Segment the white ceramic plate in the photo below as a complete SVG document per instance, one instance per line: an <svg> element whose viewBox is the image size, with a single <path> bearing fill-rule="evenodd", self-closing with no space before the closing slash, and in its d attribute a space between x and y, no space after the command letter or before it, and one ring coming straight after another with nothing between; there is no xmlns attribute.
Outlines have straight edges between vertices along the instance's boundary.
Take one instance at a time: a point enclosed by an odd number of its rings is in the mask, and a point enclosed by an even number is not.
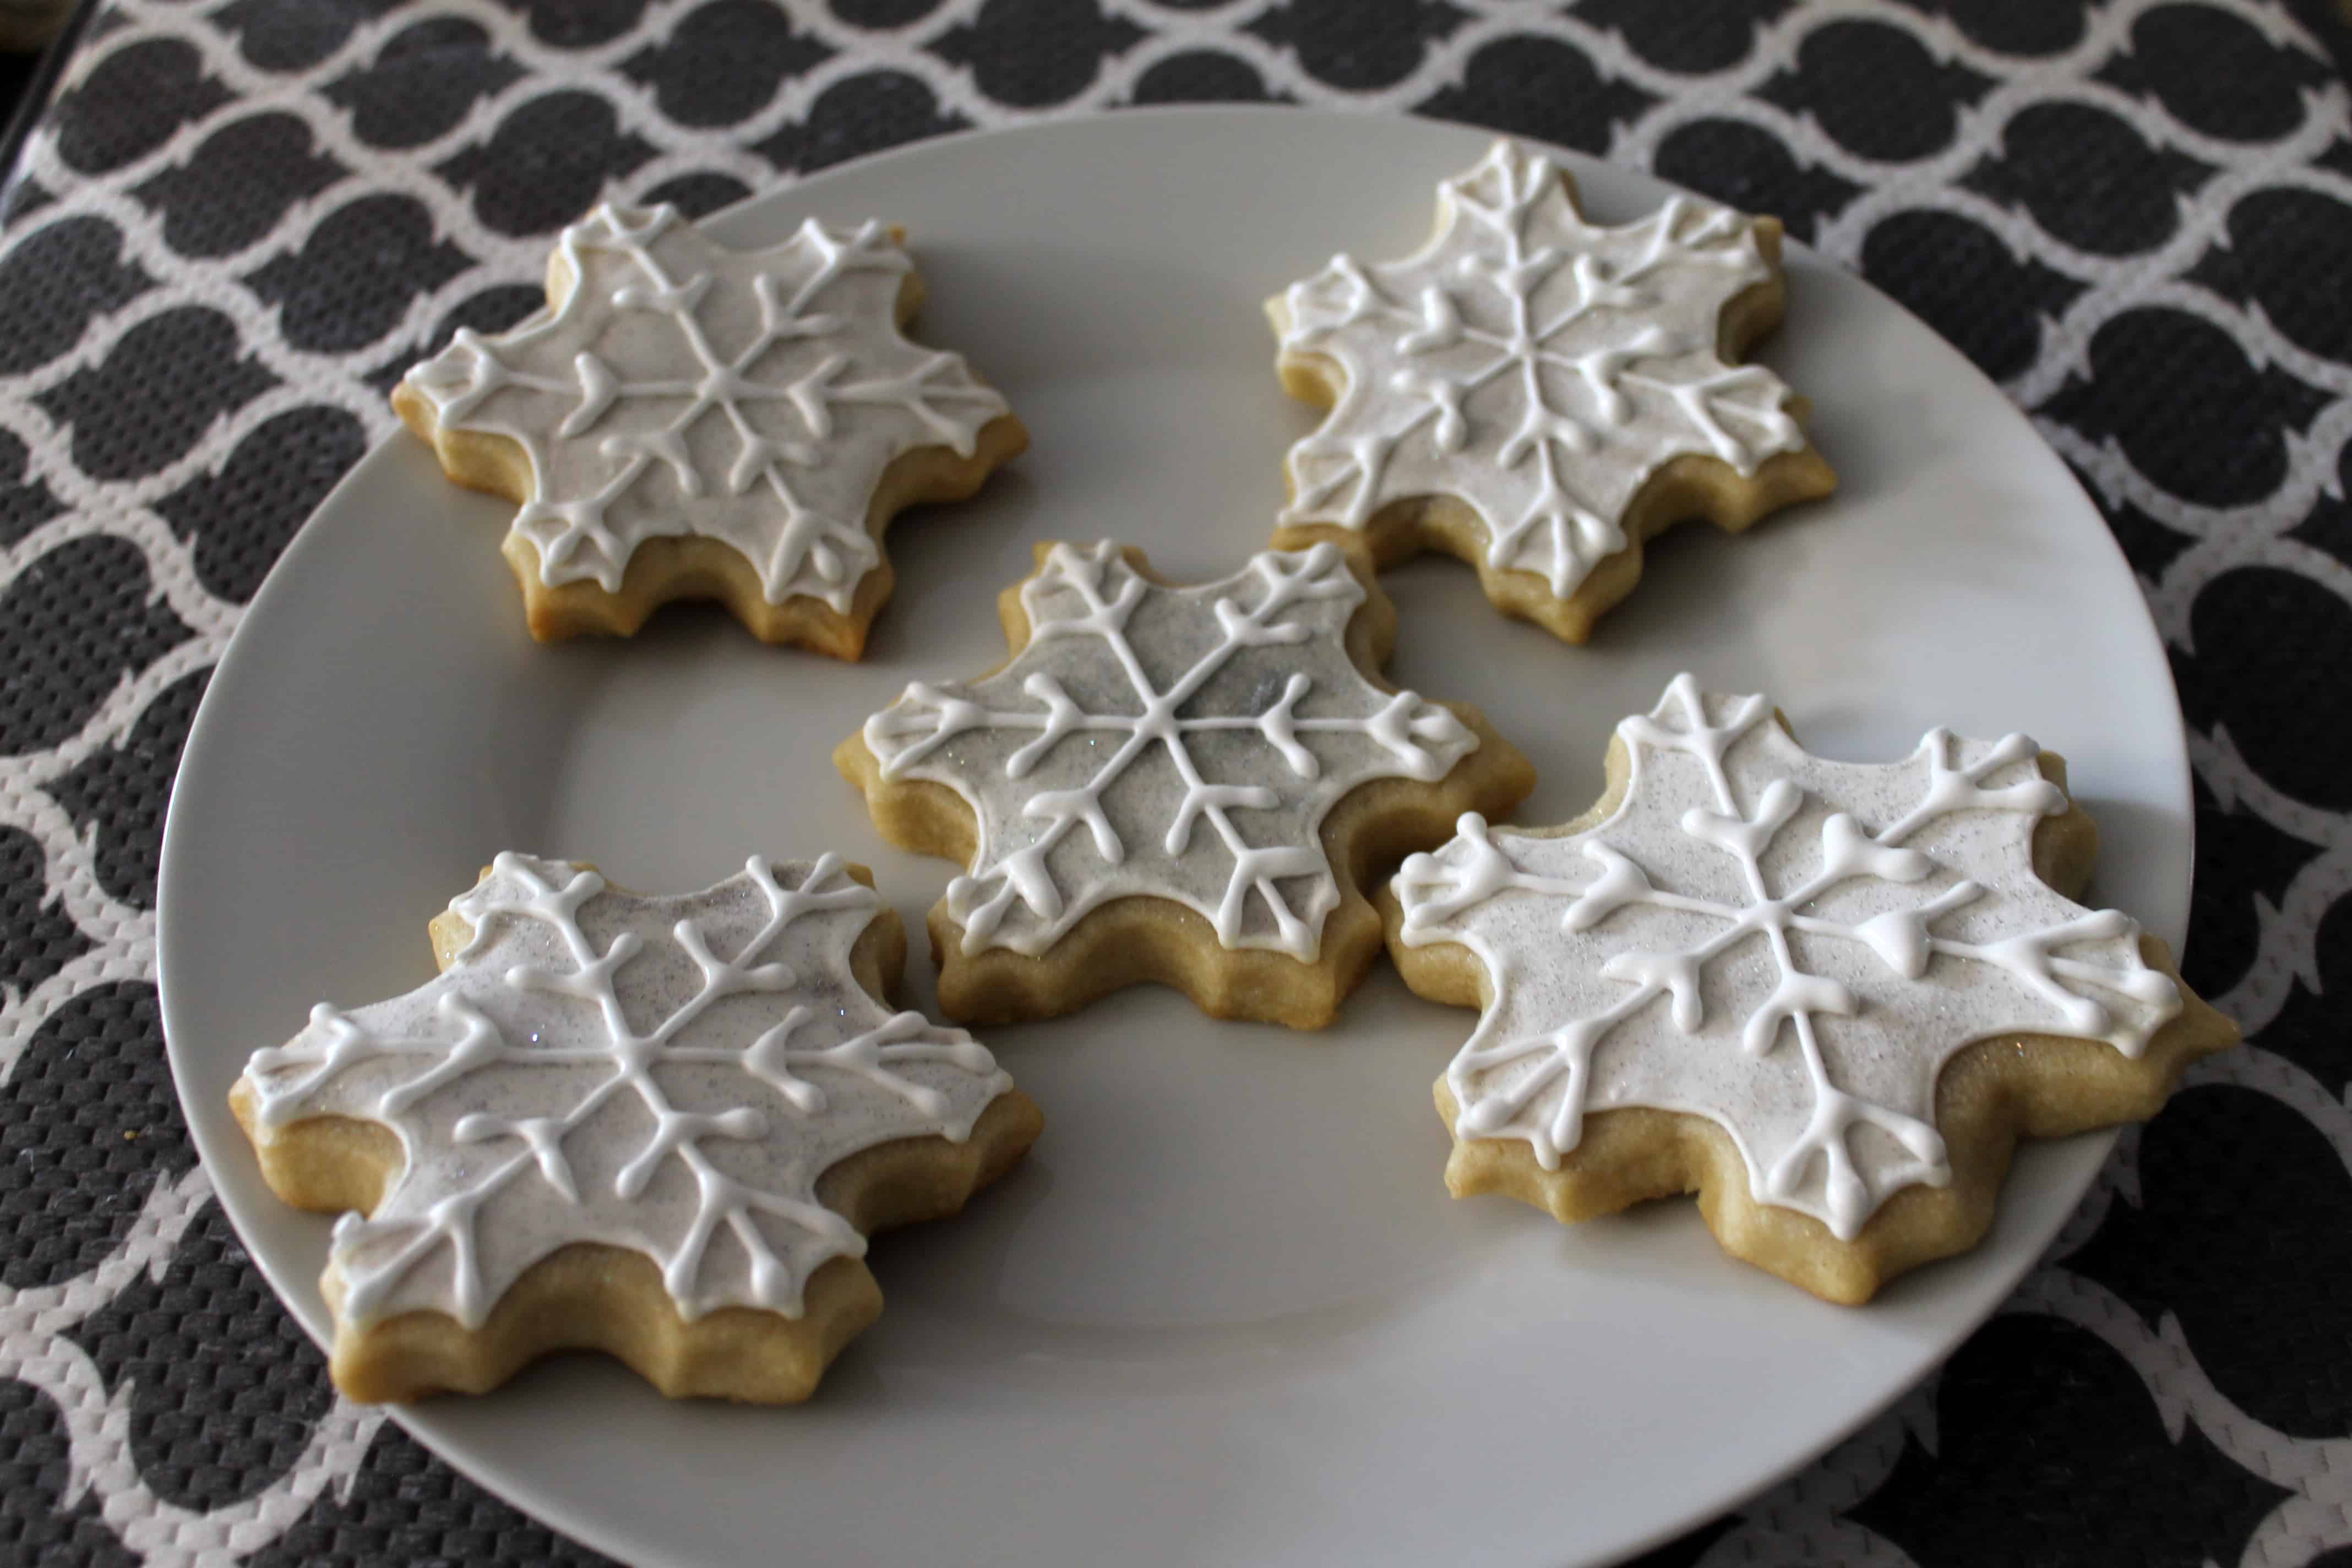
<svg viewBox="0 0 2352 1568"><path fill-rule="evenodd" d="M1050 1123L1025 1166L957 1220L881 1238L871 1258L889 1306L803 1408L667 1405L611 1363L546 1363L497 1395L399 1411L420 1439L520 1506L625 1558L667 1563L1564 1563L1610 1557L1700 1521L1816 1454L1919 1378L2000 1300L2084 1191L2109 1141L2037 1147L2020 1161L1986 1246L1905 1280L1867 1310L1832 1309L1719 1254L1687 1203L1568 1230L1510 1201L1450 1202L1430 1087L1474 1017L1415 1000L1383 969L1322 1036L1211 1023L1170 992L1131 990L1064 1021L988 1035ZM320 997L352 1004L408 988L431 973L423 924L501 847L593 859L625 885L682 891L729 875L750 851L862 858L915 931L951 868L886 848L828 760L833 744L914 677L977 674L1003 657L992 596L1028 570L1034 539L1120 536L1183 579L1225 574L1266 538L1285 449L1315 418L1278 392L1258 301L1343 247L1377 258L1412 248L1429 226L1433 182L1475 161L1486 135L1423 121L1217 110L1118 116L932 142L837 170L711 220L730 243L773 242L808 215L905 222L930 288L921 337L965 352L1031 423L1035 449L971 504L901 521L890 542L900 581L859 667L759 647L717 612L670 611L633 643L530 644L497 542L511 509L446 485L422 445L402 438L365 459L295 541L247 615L204 701L174 793L163 864L161 949L170 1056L199 1146L240 1235L310 1332L329 1331L316 1287L330 1226L275 1203L224 1102L247 1051L290 1036ZM2190 875L2189 775L2168 668L2125 563L2065 469L1989 383L1880 294L1801 252L1790 258L1788 323L1763 356L1812 399L1842 493L1733 541L1695 526L1654 548L1647 579L1582 649L1492 614L1465 567L1433 557L1388 578L1404 617L1394 677L1429 694L1475 700L1542 770L1521 821L1557 821L1590 804L1610 728L1686 667L1717 689L1772 692L1817 751L1892 759L1937 722L1982 735L2022 728L2064 753L2107 838L2095 895L2179 939ZM1622 220L1666 194L1643 176L1570 158L1595 211Z"/></svg>

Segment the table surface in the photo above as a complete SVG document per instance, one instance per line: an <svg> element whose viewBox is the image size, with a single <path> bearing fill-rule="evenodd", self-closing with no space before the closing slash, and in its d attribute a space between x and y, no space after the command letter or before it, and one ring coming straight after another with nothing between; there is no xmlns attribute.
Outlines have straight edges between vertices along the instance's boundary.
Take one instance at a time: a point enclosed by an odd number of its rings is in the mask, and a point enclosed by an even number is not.
<svg viewBox="0 0 2352 1568"><path fill-rule="evenodd" d="M385 390L458 326L504 327L533 306L549 234L605 194L705 210L863 152L952 130L1171 100L1261 99L1466 120L1609 156L1760 212L1889 291L1995 377L2082 477L2137 571L2175 663L2198 778L2198 879L2187 974L2249 1029L2249 1048L2201 1066L2158 1121L2132 1132L2042 1266L1932 1382L1794 1479L1643 1561L1659 1564L2352 1563L2352 41L2326 0L1948 0L1805 5L1776 0L840 0L776 8L750 0L104 1L82 33L0 196L0 1559L47 1563L597 1562L457 1477L373 1412L343 1404L228 1230L190 1151L164 1067L153 986L154 862L173 767L207 674L274 555L344 468L394 427Z"/></svg>

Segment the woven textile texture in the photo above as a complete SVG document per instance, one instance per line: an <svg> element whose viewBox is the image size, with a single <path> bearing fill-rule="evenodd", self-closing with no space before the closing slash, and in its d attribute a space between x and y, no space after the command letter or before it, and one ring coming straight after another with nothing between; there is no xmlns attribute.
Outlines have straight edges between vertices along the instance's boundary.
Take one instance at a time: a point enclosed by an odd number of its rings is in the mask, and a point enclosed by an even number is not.
<svg viewBox="0 0 2352 1568"><path fill-rule="evenodd" d="M1180 100L1261 99L1471 121L1606 156L1759 211L1901 300L1996 378L2084 480L2137 571L2175 665L2198 778L2199 858L2189 977L2247 1026L2252 1047L2202 1066L2160 1121L2130 1134L2043 1266L1934 1381L1793 1480L1650 1558L1655 1564L2352 1564L2352 110L2324 0L1910 0L1804 5L1790 0L808 0L782 8L752 0L104 0L0 201L0 1559L24 1563L485 1563L596 1561L457 1478L373 1413L344 1405L230 1234L191 1154L163 1062L153 983L153 899L161 819L175 759L210 668L276 553L342 470L393 428L388 385L459 325L501 328L533 307L549 234L604 195L707 210L853 155L945 131Z"/></svg>

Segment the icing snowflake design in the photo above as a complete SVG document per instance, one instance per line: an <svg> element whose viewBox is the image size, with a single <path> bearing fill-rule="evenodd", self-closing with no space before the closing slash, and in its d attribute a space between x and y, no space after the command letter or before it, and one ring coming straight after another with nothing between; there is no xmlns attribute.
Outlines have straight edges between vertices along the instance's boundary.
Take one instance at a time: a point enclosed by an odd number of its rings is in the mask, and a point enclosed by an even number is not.
<svg viewBox="0 0 2352 1568"><path fill-rule="evenodd" d="M1750 477L1765 458L1805 445L1781 382L1762 366L1727 364L1717 357L1718 318L1728 300L1772 276L1749 219L1729 209L1676 195L1644 220L1612 229L1583 221L1556 165L1503 140L1470 172L1439 184L1439 233L1421 252L1396 263L1362 266L1345 255L1288 290L1282 354L1328 358L1344 373L1345 387L1322 426L1288 454L1293 497L1280 521L1362 529L1392 500L1454 495L1475 509L1486 526L1487 565L1540 574L1557 597L1568 598L1601 560L1627 547L1622 514L1653 472L1684 454L1709 456Z"/></svg>
<svg viewBox="0 0 2352 1568"><path fill-rule="evenodd" d="M846 615L859 580L880 561L866 519L874 489L890 461L917 447L940 445L970 458L979 429L1008 410L1002 396L974 381L961 356L911 344L896 328L896 302L913 263L879 222L844 231L809 220L782 246L744 253L719 247L667 205L642 210L605 205L560 236L559 259L575 281L564 303L496 336L461 329L447 351L409 371L407 384L433 405L444 428L494 433L520 443L530 463L529 492L512 527L535 546L547 584L588 580L618 593L629 557L646 539L692 534L724 540L753 563L770 603L809 595Z"/></svg>
<svg viewBox="0 0 2352 1568"><path fill-rule="evenodd" d="M1933 1124L1936 1079L1948 1059L1973 1040L2026 1032L2099 1039L2135 1058L2180 1005L2176 983L2140 959L2137 925L2120 912L2086 910L2052 891L2032 869L2034 824L2066 808L2063 792L2039 775L2035 743L2020 735L1985 743L1931 731L1910 758L1888 766L1827 762L1802 751L1774 721L1765 698L1704 695L1685 674L1651 714L1619 725L1633 768L1621 805L1598 827L1562 837L1512 836L1465 815L1453 842L1407 860L1395 879L1407 945L1465 944L1487 969L1494 998L1447 1074L1460 1137L1525 1139L1547 1170L1577 1146L1587 1113L1635 1104L1708 1116L1738 1143L1755 1200L1803 1211L1850 1240L1885 1198L1906 1185L1949 1181L1945 1142Z"/></svg>
<svg viewBox="0 0 2352 1568"><path fill-rule="evenodd" d="M1152 584L1110 542L1054 546L1021 592L1032 637L1004 668L968 685L916 684L863 730L885 779L926 779L956 789L979 818L978 847L969 873L951 881L946 897L967 955L998 946L1033 956L1049 948L1091 910L1115 898L1139 894L1176 900L1207 918L1226 949L1274 949L1311 963L1339 890L1318 835L1324 815L1354 787L1381 777L1438 781L1478 742L1450 711L1411 692L1386 692L1364 676L1345 647L1345 629L1366 594L1335 546L1259 553L1235 576L1200 587Z"/></svg>
<svg viewBox="0 0 2352 1568"><path fill-rule="evenodd" d="M779 868L754 858L740 875L684 898L614 892L593 870L505 853L481 883L449 906L473 926L473 938L438 977L405 995L348 1012L322 1004L289 1046L255 1052L245 1073L261 1133L316 1116L344 1116L386 1124L399 1135L408 1162L370 1217L346 1213L335 1228L331 1260L346 1289L340 1313L357 1323L429 1308L474 1328L529 1266L570 1242L601 1242L650 1257L684 1319L735 1305L800 1315L804 1282L827 1259L864 1255L865 1237L816 1199L816 1179L847 1154L894 1139L936 1134L961 1142L1009 1080L969 1035L882 1007L855 979L848 955L882 903L834 857Z"/></svg>

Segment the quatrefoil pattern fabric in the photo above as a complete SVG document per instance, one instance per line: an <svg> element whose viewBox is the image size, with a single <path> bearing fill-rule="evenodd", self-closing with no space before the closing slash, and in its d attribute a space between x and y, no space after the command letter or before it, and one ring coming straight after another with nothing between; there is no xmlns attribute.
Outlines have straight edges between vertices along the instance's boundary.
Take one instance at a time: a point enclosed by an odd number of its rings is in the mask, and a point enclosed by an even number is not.
<svg viewBox="0 0 2352 1568"><path fill-rule="evenodd" d="M170 773L208 672L270 562L337 477L394 426L383 395L460 328L501 331L536 309L552 237L603 200L699 213L842 159L930 134L1180 100L1262 100L1443 117L1608 157L1755 211L1885 289L1969 354L2078 470L2140 577L2179 679L2199 783L2199 879L2186 978L2246 1026L2251 1047L2200 1067L2163 1118L2133 1134L2043 1266L1932 1382L1780 1488L1656 1556L1666 1563L2327 1563L2352 1552L2352 1366L2343 1355L2352 1289L2352 40L2326 0L428 0L419 5L103 0L0 197L0 1557L55 1563L595 1561L462 1481L374 1415L333 1402L320 1361L238 1248L193 1160L163 1063L153 988L153 877Z"/></svg>

